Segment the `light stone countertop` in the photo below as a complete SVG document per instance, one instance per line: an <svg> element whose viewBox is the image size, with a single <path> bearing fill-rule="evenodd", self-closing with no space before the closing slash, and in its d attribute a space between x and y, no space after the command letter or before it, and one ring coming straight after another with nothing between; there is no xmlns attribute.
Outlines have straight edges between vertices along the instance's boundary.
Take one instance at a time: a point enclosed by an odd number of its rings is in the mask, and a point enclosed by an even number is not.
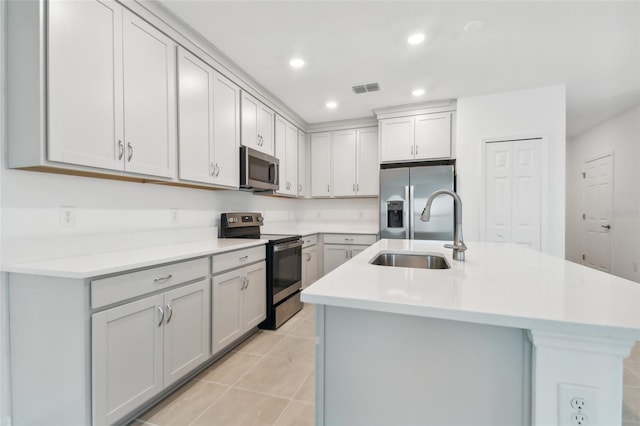
<svg viewBox="0 0 640 426"><path fill-rule="evenodd" d="M640 284L608 274L553 256L523 247L502 244L474 242L467 243L466 262L453 261L451 249L445 249L442 241L400 240L381 240L302 291L302 301L309 303L488 324L502 326L603 337L613 336L640 340ZM369 263L382 251L398 251L443 254L451 266L449 270L434 270L373 265Z"/></svg>
<svg viewBox="0 0 640 426"><path fill-rule="evenodd" d="M27 274L78 279L83 279L178 261L262 245L269 241L266 240L230 239L208 239L200 241L162 245L150 247L93 254L4 265L2 267L3 272Z"/></svg>
<svg viewBox="0 0 640 426"><path fill-rule="evenodd" d="M288 234L299 234L303 236L326 233L327 234L366 234L377 235L379 232L379 224L376 222L329 222L279 222L267 223L261 228L261 232L267 234L273 233L277 234L281 233Z"/></svg>

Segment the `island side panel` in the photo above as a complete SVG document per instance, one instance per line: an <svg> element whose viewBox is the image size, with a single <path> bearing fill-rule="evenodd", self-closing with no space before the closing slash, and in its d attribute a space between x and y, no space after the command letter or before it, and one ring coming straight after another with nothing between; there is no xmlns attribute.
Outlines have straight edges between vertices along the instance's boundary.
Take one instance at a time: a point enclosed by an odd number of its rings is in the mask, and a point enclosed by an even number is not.
<svg viewBox="0 0 640 426"><path fill-rule="evenodd" d="M325 322L317 328L322 331L318 353L324 358L318 372L317 404L322 413L317 415L318 425L359 425L422 424L453 425L470 424L500 426L530 425L530 381L529 361L531 349L525 330L378 312L326 306L316 318Z"/></svg>
<svg viewBox="0 0 640 426"><path fill-rule="evenodd" d="M12 405L13 425L43 425L47 424L70 425L91 425L90 400L90 322L88 305L89 297L88 284L80 280L20 274L9 274L10 332Z"/></svg>

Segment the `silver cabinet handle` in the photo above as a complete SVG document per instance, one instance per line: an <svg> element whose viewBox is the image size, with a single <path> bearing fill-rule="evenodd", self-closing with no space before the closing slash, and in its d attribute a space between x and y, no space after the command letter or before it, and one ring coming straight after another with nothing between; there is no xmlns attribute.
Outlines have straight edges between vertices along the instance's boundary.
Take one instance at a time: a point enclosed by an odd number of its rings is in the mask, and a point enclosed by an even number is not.
<svg viewBox="0 0 640 426"><path fill-rule="evenodd" d="M240 256L239 261L244 261L248 259L248 255L246 255L241 257Z"/></svg>
<svg viewBox="0 0 640 426"><path fill-rule="evenodd" d="M156 278L155 277L154 282L160 282L168 280L172 278L172 274L170 274L169 275L162 277Z"/></svg>
<svg viewBox="0 0 640 426"><path fill-rule="evenodd" d="M349 251L349 258L350 260L353 256L351 248Z"/></svg>
<svg viewBox="0 0 640 426"><path fill-rule="evenodd" d="M354 238L344 238L344 241L354 241Z"/></svg>
<svg viewBox="0 0 640 426"><path fill-rule="evenodd" d="M211 162L210 165L209 174L210 176L214 176L215 174L215 167L213 162Z"/></svg>
<svg viewBox="0 0 640 426"><path fill-rule="evenodd" d="M312 257L311 253L306 253L307 257L307 262L310 262Z"/></svg>
<svg viewBox="0 0 640 426"><path fill-rule="evenodd" d="M218 177L219 176L220 168L217 162L215 165L215 177Z"/></svg>
<svg viewBox="0 0 640 426"><path fill-rule="evenodd" d="M359 183L357 183L356 186L356 191L360 192L359 191Z"/></svg>
<svg viewBox="0 0 640 426"><path fill-rule="evenodd" d="M168 325L172 317L172 308L170 304L167 304L166 307L167 307L168 317L166 321L166 322Z"/></svg>
<svg viewBox="0 0 640 426"><path fill-rule="evenodd" d="M298 187L298 191L301 192L302 192L302 184L299 184Z"/></svg>
<svg viewBox="0 0 640 426"><path fill-rule="evenodd" d="M129 142L128 141L127 145L129 153L128 156L127 161L130 162L132 158L133 154L133 148L131 143Z"/></svg>
<svg viewBox="0 0 640 426"><path fill-rule="evenodd" d="M601 227L607 229L611 229L611 225L601 225Z"/></svg>
<svg viewBox="0 0 640 426"><path fill-rule="evenodd" d="M156 307L161 315L160 319L158 323L158 327L160 327L162 324L164 317L164 312L161 306Z"/></svg>
<svg viewBox="0 0 640 426"><path fill-rule="evenodd" d="M124 144L122 140L118 140L118 144L119 150L118 160L122 160L122 159L124 155Z"/></svg>
<svg viewBox="0 0 640 426"><path fill-rule="evenodd" d="M418 155L418 145L416 145L415 148L415 155Z"/></svg>
<svg viewBox="0 0 640 426"><path fill-rule="evenodd" d="M327 191L329 194L330 190L330 184L328 184L327 187Z"/></svg>
<svg viewBox="0 0 640 426"><path fill-rule="evenodd" d="M356 184L354 184L356 183L352 184L352 192L354 192L355 194L356 190Z"/></svg>
<svg viewBox="0 0 640 426"><path fill-rule="evenodd" d="M411 155L414 155L414 146L411 146Z"/></svg>

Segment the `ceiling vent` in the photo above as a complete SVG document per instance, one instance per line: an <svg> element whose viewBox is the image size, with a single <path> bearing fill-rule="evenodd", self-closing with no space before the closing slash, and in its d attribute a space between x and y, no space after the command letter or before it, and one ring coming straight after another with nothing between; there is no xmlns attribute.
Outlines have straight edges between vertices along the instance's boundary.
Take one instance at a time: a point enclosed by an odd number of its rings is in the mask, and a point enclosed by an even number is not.
<svg viewBox="0 0 640 426"><path fill-rule="evenodd" d="M380 89L379 83L366 83L368 84L357 85L352 87L352 89L355 94L359 94L371 92L379 91Z"/></svg>

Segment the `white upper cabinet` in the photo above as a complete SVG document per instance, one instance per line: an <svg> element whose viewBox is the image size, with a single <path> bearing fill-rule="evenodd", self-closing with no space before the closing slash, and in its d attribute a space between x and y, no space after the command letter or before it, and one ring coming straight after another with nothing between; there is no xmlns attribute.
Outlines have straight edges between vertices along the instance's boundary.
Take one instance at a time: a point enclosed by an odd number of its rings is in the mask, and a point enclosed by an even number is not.
<svg viewBox="0 0 640 426"><path fill-rule="evenodd" d="M315 133L311 134L310 148L311 182L311 197L329 197L332 195L331 186L331 165L332 161L331 150L331 132L324 132L322 133Z"/></svg>
<svg viewBox="0 0 640 426"><path fill-rule="evenodd" d="M49 2L48 81L48 160L54 161L162 177L172 177L175 145L175 44L160 32L135 15L113 2L92 0L80 2Z"/></svg>
<svg viewBox="0 0 640 426"><path fill-rule="evenodd" d="M171 177L173 170L173 153L175 149L175 142L174 138L176 118L175 81L175 55L176 45L168 38L137 16L125 10L123 16L124 78L124 133L126 146L125 161L125 170L138 173L160 176Z"/></svg>
<svg viewBox="0 0 640 426"><path fill-rule="evenodd" d="M241 135L241 144L273 156L274 154L274 119L275 113L269 108L248 93L242 91L241 109L241 124L242 128Z"/></svg>
<svg viewBox="0 0 640 426"><path fill-rule="evenodd" d="M297 196L298 190L298 129L279 115L275 116L275 136L276 144L275 148L276 156L279 160L279 177L280 187L277 194Z"/></svg>
<svg viewBox="0 0 640 426"><path fill-rule="evenodd" d="M333 195L337 197L344 196L356 196L356 130L343 130L333 132L332 139L333 183L334 181Z"/></svg>
<svg viewBox="0 0 640 426"><path fill-rule="evenodd" d="M378 133L376 127L338 131L332 133L332 145L333 195L337 197L372 196L377 196L379 184L378 179L379 174L378 149Z"/></svg>
<svg viewBox="0 0 640 426"><path fill-rule="evenodd" d="M415 117L415 159L446 158L451 157L451 113L441 113L437 114L424 114Z"/></svg>
<svg viewBox="0 0 640 426"><path fill-rule="evenodd" d="M236 188L238 187L238 164L237 154L240 130L239 121L239 88L208 65L181 47L178 52L179 160L179 179Z"/></svg>
<svg viewBox="0 0 640 426"><path fill-rule="evenodd" d="M309 143L305 133L299 130L298 135L298 197L307 198L310 196L310 184L309 186L310 179L309 172L310 174L309 159Z"/></svg>
<svg viewBox="0 0 640 426"><path fill-rule="evenodd" d="M378 149L378 130L376 127L357 129L357 172L356 191L358 196L377 196L379 193L379 172Z"/></svg>
<svg viewBox="0 0 640 426"><path fill-rule="evenodd" d="M114 2L85 1L81 2L54 1L49 3L48 64L48 99L49 135L48 160L109 169L123 169L123 161L119 154L118 141L123 141L122 112L122 8Z"/></svg>
<svg viewBox="0 0 640 426"><path fill-rule="evenodd" d="M393 162L438 159L451 157L452 149L452 113L448 112L417 115L415 116L383 119L378 122L381 134L380 143L380 162Z"/></svg>

